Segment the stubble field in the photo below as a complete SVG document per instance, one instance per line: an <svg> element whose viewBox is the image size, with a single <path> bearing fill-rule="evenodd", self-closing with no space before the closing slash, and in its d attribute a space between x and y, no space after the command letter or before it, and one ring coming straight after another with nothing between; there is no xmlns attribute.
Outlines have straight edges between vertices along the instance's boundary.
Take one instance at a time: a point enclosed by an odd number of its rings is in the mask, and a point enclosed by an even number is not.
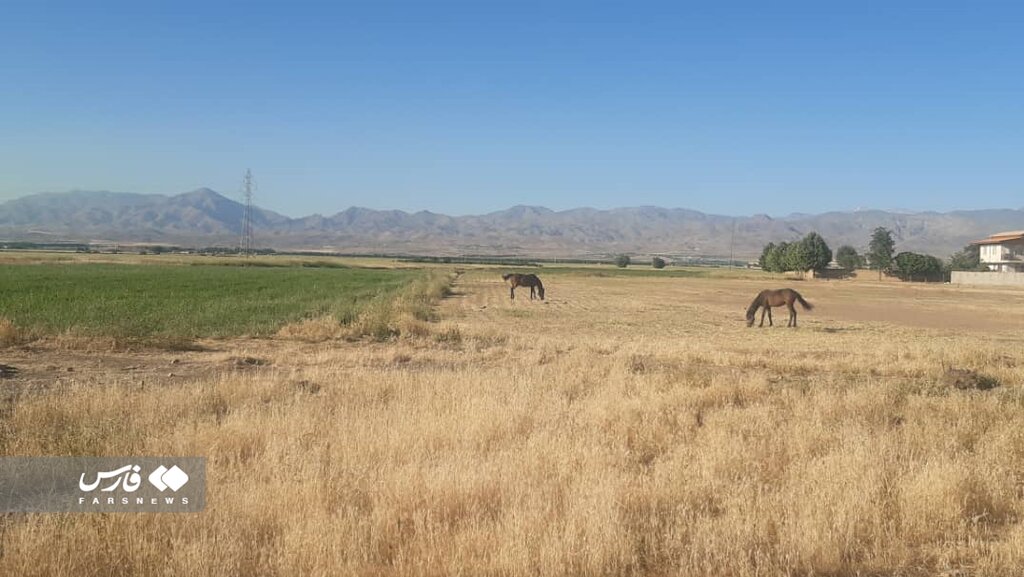
<svg viewBox="0 0 1024 577"><path fill-rule="evenodd" d="M785 285L780 279L610 276L591 270L543 273L549 299L531 302L521 289L512 303L497 270L471 269L460 275L431 318L401 319L398 335L382 341L298 328L267 338L200 339L198 350L89 351L17 346L3 350L3 361L22 370L0 386L19 391L0 406L0 455L199 455L208 457L207 509L199 514L8 515L0 518L0 575L940 575L1018 575L1024 563L1024 370L1024 292L862 282L789 282L817 307L789 330L780 311L774 328L746 329L741 314L758 289ZM1002 385L988 390L958 389L946 377L949 369L975 370Z"/></svg>

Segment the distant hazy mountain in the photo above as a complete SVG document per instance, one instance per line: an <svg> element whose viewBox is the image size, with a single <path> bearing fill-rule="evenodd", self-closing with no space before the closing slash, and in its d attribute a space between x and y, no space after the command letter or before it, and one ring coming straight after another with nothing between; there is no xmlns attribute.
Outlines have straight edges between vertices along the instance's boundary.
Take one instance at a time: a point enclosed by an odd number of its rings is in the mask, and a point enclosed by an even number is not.
<svg viewBox="0 0 1024 577"><path fill-rule="evenodd" d="M43 193L19 198L0 205L0 235L7 239L21 239L44 234L48 237L72 240L108 239L118 241L139 241L152 242L193 240L198 243L219 239L238 239L243 209L242 205L211 190L205 188L173 196L102 192ZM253 215L254 226L264 228L286 226L290 219L274 212L256 209Z"/></svg>
<svg viewBox="0 0 1024 577"><path fill-rule="evenodd" d="M622 252L690 256L717 256L756 257L765 243L794 240L813 230L819 232L834 249L845 243L863 249L874 227L883 226L894 230L899 250L912 250L946 256L969 242L998 231L1024 229L1024 210L1003 209L970 211L913 213L864 210L773 218L765 215L735 218L683 209L641 207L600 210L588 208L554 211L543 207L519 206L483 215L454 217L428 212L380 211L354 207L331 216L315 215L294 219L266 210L255 208L253 218L257 245L283 249L325 249L343 252L378 252L444 255L464 254L554 256L596 256ZM0 240L55 240L171 243L188 246L237 244L244 206L206 188L173 196L102 192L45 193L28 196L0 204Z"/></svg>

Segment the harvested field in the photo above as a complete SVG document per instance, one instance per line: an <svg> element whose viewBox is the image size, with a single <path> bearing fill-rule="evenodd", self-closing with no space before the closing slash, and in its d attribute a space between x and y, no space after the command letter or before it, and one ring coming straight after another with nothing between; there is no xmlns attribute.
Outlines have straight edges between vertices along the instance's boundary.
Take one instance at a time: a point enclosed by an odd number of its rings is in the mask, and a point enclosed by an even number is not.
<svg viewBox="0 0 1024 577"><path fill-rule="evenodd" d="M741 314L758 289L786 286L781 279L634 276L540 271L549 299L510 301L497 269L474 268L459 276L451 292L406 330L384 339L199 338L195 350L70 352L42 343L6 348L0 361L19 370L0 382L0 455L199 455L208 457L208 507L201 514L11 515L0 519L0 575L153 575L157 574L336 575L1017 575L1024 564L1024 312L1024 292L889 283L813 281L790 283L816 307L800 314L800 328L761 328L745 328ZM958 386L975 378L986 387Z"/></svg>

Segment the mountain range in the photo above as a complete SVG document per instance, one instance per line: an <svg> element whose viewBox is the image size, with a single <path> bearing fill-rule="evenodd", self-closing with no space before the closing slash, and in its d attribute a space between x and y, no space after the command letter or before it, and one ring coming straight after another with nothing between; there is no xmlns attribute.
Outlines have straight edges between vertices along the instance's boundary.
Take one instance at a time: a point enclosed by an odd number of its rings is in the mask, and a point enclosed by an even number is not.
<svg viewBox="0 0 1024 577"><path fill-rule="evenodd" d="M673 256L755 258L767 242L791 241L815 230L834 248L846 243L863 250L875 226L893 230L898 249L948 256L973 240L1001 231L1024 229L1024 210L1000 209L946 212L896 212L877 210L799 214L774 218L763 214L740 217L707 214L693 210L647 206L604 210L582 208L560 211L534 206L516 206L483 215L451 216L425 211L375 210L353 207L331 216L313 215L295 219L254 206L252 219L256 243L259 247L332 251L346 253L391 253L415 255L506 255L544 257L601 257L616 253L655 254ZM78 191L29 195L0 204L0 240L146 243L185 246L237 246L244 205L204 187L188 193L169 195Z"/></svg>

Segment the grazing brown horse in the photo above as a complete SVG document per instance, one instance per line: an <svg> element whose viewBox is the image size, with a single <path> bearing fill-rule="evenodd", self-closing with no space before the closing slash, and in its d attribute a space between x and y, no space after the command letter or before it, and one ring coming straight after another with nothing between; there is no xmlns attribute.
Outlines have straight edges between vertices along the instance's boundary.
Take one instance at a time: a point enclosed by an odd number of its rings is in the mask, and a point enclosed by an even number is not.
<svg viewBox="0 0 1024 577"><path fill-rule="evenodd" d="M810 310L814 307L802 297L797 291L787 288L775 290L763 290L752 301L746 312L747 327L753 326L757 309L763 307L760 325L762 328L766 312L769 320L769 325L773 326L771 311L772 307L785 305L789 310L789 321L786 327L797 327L797 313L793 302L799 302L805 310Z"/></svg>
<svg viewBox="0 0 1024 577"><path fill-rule="evenodd" d="M503 279L510 284L510 297L514 300L514 292L517 287L521 286L530 288L530 298L532 301L536 293L542 301L545 299L545 291L543 285L538 277L534 274L521 274L514 273L501 275Z"/></svg>

